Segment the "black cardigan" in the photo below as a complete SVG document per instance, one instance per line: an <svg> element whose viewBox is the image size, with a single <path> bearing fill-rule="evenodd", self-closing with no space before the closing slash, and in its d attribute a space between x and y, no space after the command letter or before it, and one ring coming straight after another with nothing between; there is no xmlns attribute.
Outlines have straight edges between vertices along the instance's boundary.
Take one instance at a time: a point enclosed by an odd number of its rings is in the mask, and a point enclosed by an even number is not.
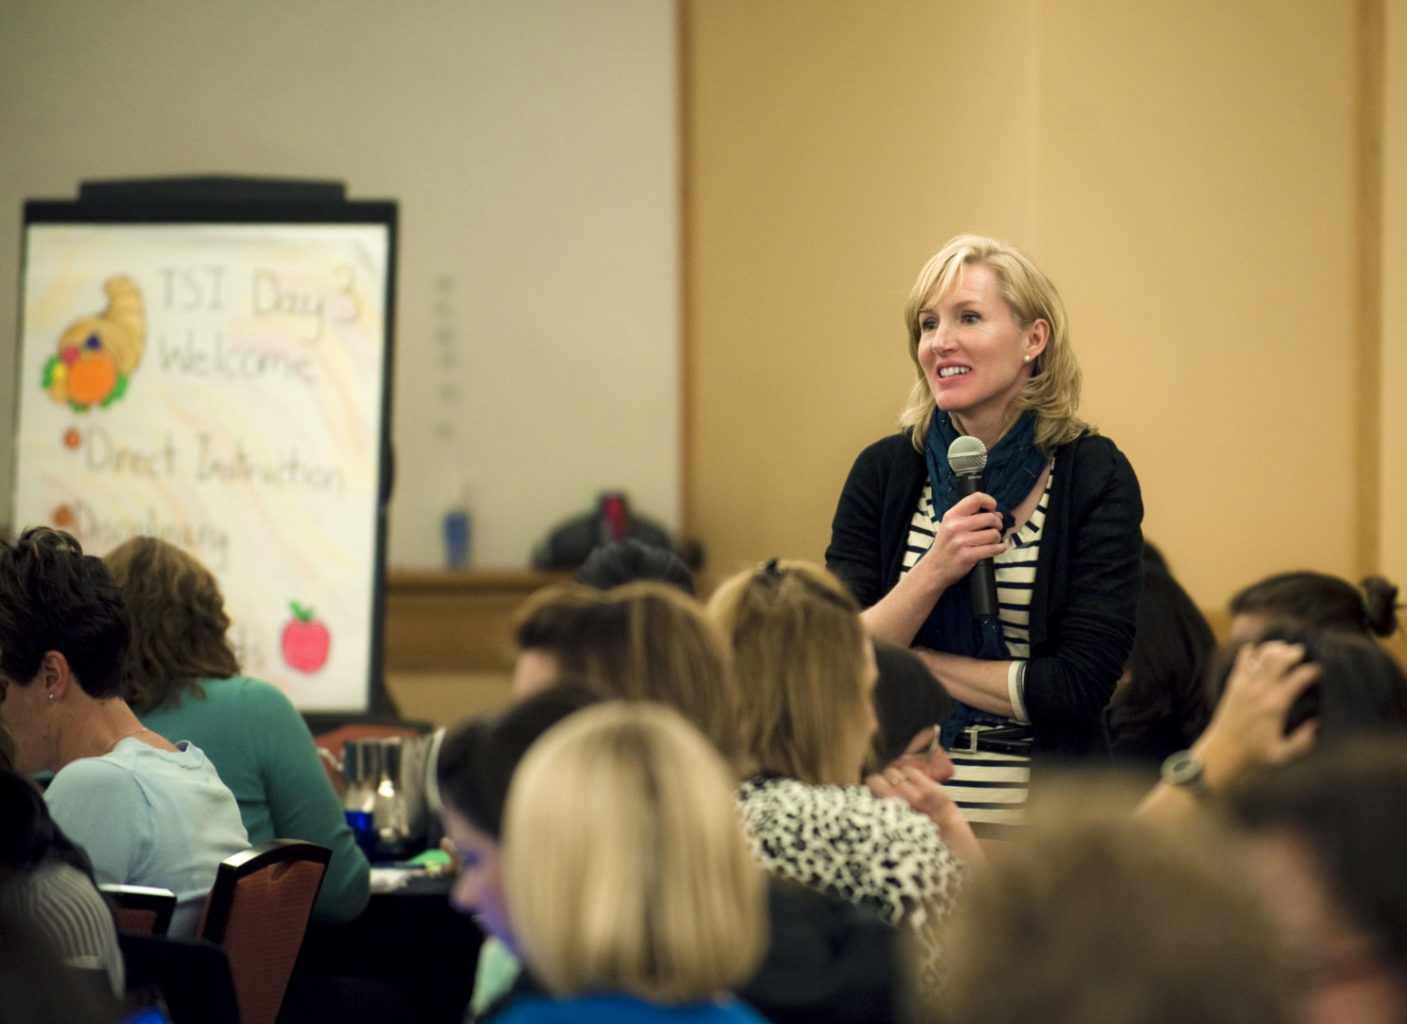
<svg viewBox="0 0 1407 1024"><path fill-rule="evenodd" d="M1031 656L1026 669L1024 698L1039 754L1079 758L1108 752L1101 717L1131 649L1141 582L1142 504L1138 480L1124 455L1105 437L1088 434L1056 450L1049 506L1039 553L1030 619ZM875 604L898 580L909 526L928 476L925 460L905 432L879 440L859 454L848 476L835 513L825 564L846 583L863 608Z"/></svg>

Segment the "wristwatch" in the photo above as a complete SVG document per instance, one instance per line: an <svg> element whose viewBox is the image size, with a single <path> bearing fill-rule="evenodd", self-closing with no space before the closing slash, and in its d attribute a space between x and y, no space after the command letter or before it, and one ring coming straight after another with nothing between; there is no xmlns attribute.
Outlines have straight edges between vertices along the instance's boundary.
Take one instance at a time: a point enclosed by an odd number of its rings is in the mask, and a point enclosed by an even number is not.
<svg viewBox="0 0 1407 1024"><path fill-rule="evenodd" d="M1169 784L1182 788L1195 796L1203 796L1208 792L1203 763L1198 756L1189 750L1181 750L1170 755L1161 765L1161 779Z"/></svg>

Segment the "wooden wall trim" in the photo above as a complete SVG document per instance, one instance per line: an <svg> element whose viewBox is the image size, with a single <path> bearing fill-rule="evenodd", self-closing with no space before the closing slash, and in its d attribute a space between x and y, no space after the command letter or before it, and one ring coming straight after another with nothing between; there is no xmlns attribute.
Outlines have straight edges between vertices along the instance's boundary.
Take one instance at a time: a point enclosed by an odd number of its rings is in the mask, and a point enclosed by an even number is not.
<svg viewBox="0 0 1407 1024"><path fill-rule="evenodd" d="M531 593L546 585L570 579L571 575L512 569L451 571L388 570L384 622L384 668L387 673L444 672L457 673L510 671L514 656L511 625L514 612Z"/></svg>

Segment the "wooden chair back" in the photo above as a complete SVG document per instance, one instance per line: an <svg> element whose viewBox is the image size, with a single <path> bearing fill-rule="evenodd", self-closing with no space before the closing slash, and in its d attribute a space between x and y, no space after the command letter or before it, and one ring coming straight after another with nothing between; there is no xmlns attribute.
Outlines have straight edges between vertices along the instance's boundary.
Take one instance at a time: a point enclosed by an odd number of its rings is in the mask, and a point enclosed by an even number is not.
<svg viewBox="0 0 1407 1024"><path fill-rule="evenodd" d="M298 840L274 839L227 858L219 866L216 880L205 905L199 929L200 936L225 948L239 1004L241 1024L272 1024L277 1017L330 856L329 848Z"/></svg>
<svg viewBox="0 0 1407 1024"><path fill-rule="evenodd" d="M116 924L120 932L137 935L163 935L167 933L177 900L175 893L168 889L152 887L106 883L98 887L113 905Z"/></svg>

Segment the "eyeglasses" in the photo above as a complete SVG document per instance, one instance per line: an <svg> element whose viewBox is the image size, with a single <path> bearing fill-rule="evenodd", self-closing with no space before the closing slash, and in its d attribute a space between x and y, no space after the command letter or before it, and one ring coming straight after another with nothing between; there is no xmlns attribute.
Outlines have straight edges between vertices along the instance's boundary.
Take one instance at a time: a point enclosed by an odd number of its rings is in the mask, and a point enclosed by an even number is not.
<svg viewBox="0 0 1407 1024"><path fill-rule="evenodd" d="M941 728L936 724L932 726L934 733L932 741L920 752L902 754L899 758L919 761L926 761L930 759L942 749L940 740L941 736Z"/></svg>

